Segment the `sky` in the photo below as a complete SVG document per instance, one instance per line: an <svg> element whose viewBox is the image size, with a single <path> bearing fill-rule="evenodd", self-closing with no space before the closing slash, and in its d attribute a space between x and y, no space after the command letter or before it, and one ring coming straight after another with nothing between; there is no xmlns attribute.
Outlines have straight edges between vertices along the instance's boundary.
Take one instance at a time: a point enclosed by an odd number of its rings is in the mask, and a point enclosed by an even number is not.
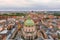
<svg viewBox="0 0 60 40"><path fill-rule="evenodd" d="M0 11L4 11L2 10L7 11L7 10L11 11L15 10L16 11L21 10L19 11L26 10L57 10L55 11L60 10L60 0L0 0Z"/></svg>

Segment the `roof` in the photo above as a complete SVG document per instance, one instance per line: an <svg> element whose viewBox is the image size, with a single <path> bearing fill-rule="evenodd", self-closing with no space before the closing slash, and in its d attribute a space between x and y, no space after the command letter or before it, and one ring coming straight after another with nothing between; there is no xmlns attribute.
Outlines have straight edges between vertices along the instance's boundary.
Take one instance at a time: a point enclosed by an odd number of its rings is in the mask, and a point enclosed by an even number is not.
<svg viewBox="0 0 60 40"><path fill-rule="evenodd" d="M5 20L0 20L0 23L5 22L7 21Z"/></svg>
<svg viewBox="0 0 60 40"><path fill-rule="evenodd" d="M33 26L34 25L34 21L33 20L29 18L30 19L27 19L24 23L24 25L29 26Z"/></svg>

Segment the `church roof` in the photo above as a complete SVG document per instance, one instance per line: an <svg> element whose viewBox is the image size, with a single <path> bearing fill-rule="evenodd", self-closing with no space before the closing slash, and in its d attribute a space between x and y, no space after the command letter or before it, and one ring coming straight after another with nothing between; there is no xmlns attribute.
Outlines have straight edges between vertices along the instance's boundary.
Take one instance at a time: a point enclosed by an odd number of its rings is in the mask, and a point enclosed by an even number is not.
<svg viewBox="0 0 60 40"><path fill-rule="evenodd" d="M29 26L33 26L34 25L34 21L32 19L28 18L24 23L24 25Z"/></svg>

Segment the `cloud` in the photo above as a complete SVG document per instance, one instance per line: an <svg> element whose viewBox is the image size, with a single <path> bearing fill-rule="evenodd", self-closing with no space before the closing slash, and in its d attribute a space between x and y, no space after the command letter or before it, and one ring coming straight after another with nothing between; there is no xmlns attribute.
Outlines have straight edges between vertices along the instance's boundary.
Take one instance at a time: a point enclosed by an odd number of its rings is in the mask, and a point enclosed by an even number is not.
<svg viewBox="0 0 60 40"><path fill-rule="evenodd" d="M27 2L23 0L0 0L0 6L11 6L9 7L14 6L18 6L22 7L28 4L27 3Z"/></svg>
<svg viewBox="0 0 60 40"><path fill-rule="evenodd" d="M60 9L60 0L0 0L0 9L4 9L4 8L6 9L9 8L10 9L11 8L11 9L14 9L14 8L22 8L23 9L24 8L24 9L27 9L28 8L30 9L30 8L35 10L35 9L41 9L42 8L42 9L50 9L51 8L51 9ZM34 9L34 8L36 8Z"/></svg>

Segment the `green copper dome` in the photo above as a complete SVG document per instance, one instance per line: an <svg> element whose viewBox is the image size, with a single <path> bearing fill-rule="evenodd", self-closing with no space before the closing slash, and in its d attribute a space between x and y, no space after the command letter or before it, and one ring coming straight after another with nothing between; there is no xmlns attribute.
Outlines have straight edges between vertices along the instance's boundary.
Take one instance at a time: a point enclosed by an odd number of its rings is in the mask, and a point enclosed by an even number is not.
<svg viewBox="0 0 60 40"><path fill-rule="evenodd" d="M33 26L34 25L34 21L32 19L28 18L24 23L25 26Z"/></svg>

